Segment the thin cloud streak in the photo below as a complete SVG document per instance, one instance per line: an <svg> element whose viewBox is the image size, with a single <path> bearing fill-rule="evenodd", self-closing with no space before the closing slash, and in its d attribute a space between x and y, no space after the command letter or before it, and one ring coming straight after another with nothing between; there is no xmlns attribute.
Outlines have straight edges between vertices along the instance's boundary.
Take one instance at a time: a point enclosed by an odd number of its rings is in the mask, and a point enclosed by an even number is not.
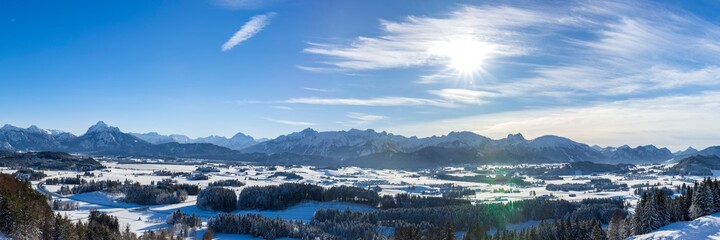
<svg viewBox="0 0 720 240"><path fill-rule="evenodd" d="M230 50L239 44L249 39L264 29L270 22L270 21L276 14L271 12L267 14L261 15L257 15L253 17L247 22L226 42L221 46L221 51L228 51Z"/></svg>
<svg viewBox="0 0 720 240"><path fill-rule="evenodd" d="M306 87L302 89L304 89L304 90L316 92L329 92L331 91L327 89L319 88Z"/></svg>
<svg viewBox="0 0 720 240"><path fill-rule="evenodd" d="M281 124L293 126L312 126L317 124L310 122L299 121L285 120L283 120L279 119L265 118L265 120Z"/></svg>
<svg viewBox="0 0 720 240"><path fill-rule="evenodd" d="M354 98L294 98L283 101L286 103L301 104L328 105L337 105L360 106L424 106L447 107L455 107L459 106L451 102L442 100L418 98L400 97L381 97L379 98L370 98L366 99Z"/></svg>
<svg viewBox="0 0 720 240"><path fill-rule="evenodd" d="M370 114L355 112L349 112L346 116L350 119L347 123L346 125L352 125L359 126L366 125L382 120L386 119L388 117L383 116Z"/></svg>
<svg viewBox="0 0 720 240"><path fill-rule="evenodd" d="M467 104L479 104L488 103L482 98L487 98L494 97L498 95L497 93L483 91L479 91L464 89L442 89L440 90L432 90L428 91L429 93L440 97L449 101Z"/></svg>
<svg viewBox="0 0 720 240"><path fill-rule="evenodd" d="M272 106L272 108L280 110L288 110L286 111L294 110L293 108L286 106Z"/></svg>

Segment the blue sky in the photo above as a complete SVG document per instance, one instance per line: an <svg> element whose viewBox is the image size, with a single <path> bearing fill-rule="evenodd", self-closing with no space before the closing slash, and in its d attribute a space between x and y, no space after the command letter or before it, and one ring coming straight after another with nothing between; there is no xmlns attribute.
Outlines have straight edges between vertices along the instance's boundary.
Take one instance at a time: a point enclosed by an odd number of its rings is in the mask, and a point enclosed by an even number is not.
<svg viewBox="0 0 720 240"><path fill-rule="evenodd" d="M13 1L0 4L0 97L0 122L25 127L32 125L80 134L99 119L131 132L177 133L192 136L222 135L227 137L241 131L256 137L272 137L308 127L323 130L370 128L408 135L429 136L465 130L496 138L521 131L528 139L547 134L563 135L588 144L613 145L642 145L651 143L677 150L690 145L700 147L720 144L720 21L720 4L716 1L550 1L406 1L212 0L204 1L54 1Z"/></svg>

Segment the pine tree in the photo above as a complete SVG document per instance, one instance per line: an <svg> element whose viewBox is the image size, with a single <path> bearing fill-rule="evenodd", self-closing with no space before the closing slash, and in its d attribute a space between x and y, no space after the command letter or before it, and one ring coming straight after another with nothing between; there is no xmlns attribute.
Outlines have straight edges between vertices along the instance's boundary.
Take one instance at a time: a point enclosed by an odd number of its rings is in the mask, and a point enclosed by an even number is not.
<svg viewBox="0 0 720 240"><path fill-rule="evenodd" d="M623 227L621 234L620 235L620 239L625 239L630 236L632 235L632 222L630 217L626 217L623 224L622 223Z"/></svg>
<svg viewBox="0 0 720 240"><path fill-rule="evenodd" d="M612 216L608 226L607 233L607 238L610 240L617 240L624 239L622 233L624 230L624 222L625 222L621 212L620 211L616 211Z"/></svg>
<svg viewBox="0 0 720 240"><path fill-rule="evenodd" d="M647 223L647 230L650 231L658 228L661 223L661 218L657 201L655 201L655 194L651 195L644 195L643 198L647 198L643 211L645 215L644 219Z"/></svg>
<svg viewBox="0 0 720 240"><path fill-rule="evenodd" d="M700 184L696 189L695 193L692 200L689 210L689 218L693 219L710 214L714 208L714 203L711 191L709 187L705 184Z"/></svg>
<svg viewBox="0 0 720 240"><path fill-rule="evenodd" d="M648 198L646 193L643 193L641 200L637 204L632 220L632 235L638 235L643 234L649 232L650 228L648 217L646 211L646 207Z"/></svg>
<svg viewBox="0 0 720 240"><path fill-rule="evenodd" d="M605 238L605 234L602 229L599 223L596 223L593 228L592 230L591 237L592 240L604 240Z"/></svg>
<svg viewBox="0 0 720 240"><path fill-rule="evenodd" d="M454 228L451 223L447 223L443 228L444 236L443 240L455 240Z"/></svg>
<svg viewBox="0 0 720 240"><path fill-rule="evenodd" d="M715 208L713 211L713 213L718 212L720 212L720 183L717 179L714 181L712 181L711 187L712 185L713 199L715 204Z"/></svg>
<svg viewBox="0 0 720 240"><path fill-rule="evenodd" d="M683 199L682 206L683 221L686 221L691 220L689 211L692 201L694 195L694 191L692 188L688 187L686 191L685 195Z"/></svg>

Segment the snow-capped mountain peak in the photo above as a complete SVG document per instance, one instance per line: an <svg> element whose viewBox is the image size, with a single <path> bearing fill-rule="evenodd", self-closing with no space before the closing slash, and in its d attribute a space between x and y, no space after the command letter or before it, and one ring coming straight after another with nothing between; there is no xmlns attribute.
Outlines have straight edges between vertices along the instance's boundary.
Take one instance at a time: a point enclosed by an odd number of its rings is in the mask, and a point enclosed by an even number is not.
<svg viewBox="0 0 720 240"><path fill-rule="evenodd" d="M99 121L99 122L89 128L86 134L90 133L105 132L118 132L120 131L119 128L115 127L108 126L107 124L102 121Z"/></svg>
<svg viewBox="0 0 720 240"><path fill-rule="evenodd" d="M11 130L18 131L23 129L9 124L5 124L1 129L0 127L0 130L10 131Z"/></svg>

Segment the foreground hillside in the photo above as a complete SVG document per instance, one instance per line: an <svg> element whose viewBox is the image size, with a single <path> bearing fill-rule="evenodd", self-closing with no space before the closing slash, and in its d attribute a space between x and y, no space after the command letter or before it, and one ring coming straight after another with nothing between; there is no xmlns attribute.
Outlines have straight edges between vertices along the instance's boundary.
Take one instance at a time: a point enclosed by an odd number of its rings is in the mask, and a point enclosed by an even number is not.
<svg viewBox="0 0 720 240"><path fill-rule="evenodd" d="M695 219L691 221L686 221L673 223L646 234L636 236L629 238L633 240L650 239L663 239L667 240L672 239L720 239L720 213L706 216Z"/></svg>

